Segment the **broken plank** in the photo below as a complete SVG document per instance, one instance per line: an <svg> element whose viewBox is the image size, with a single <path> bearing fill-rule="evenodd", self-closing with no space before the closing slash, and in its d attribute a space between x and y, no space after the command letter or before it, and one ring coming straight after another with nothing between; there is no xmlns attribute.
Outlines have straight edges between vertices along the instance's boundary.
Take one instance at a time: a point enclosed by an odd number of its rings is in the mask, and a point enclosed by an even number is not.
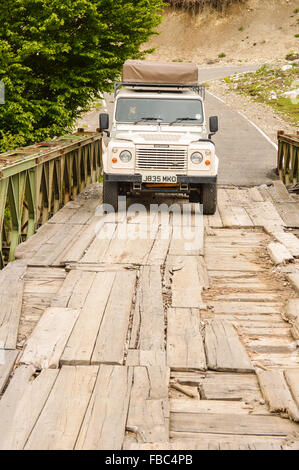
<svg viewBox="0 0 299 470"><path fill-rule="evenodd" d="M268 405L271 412L279 413L277 412L286 413L293 421L299 421L299 411L296 404L293 399L284 377L284 374L282 370L263 370L257 369L256 373L259 381L262 392L266 402Z"/></svg>
<svg viewBox="0 0 299 470"><path fill-rule="evenodd" d="M36 378L34 375L35 369L30 366L20 366L16 371L8 388L0 403L0 428L5 432L0 432L0 450L22 450L25 445L46 402L57 377L59 370L43 370ZM54 429L48 430L53 433Z"/></svg>
<svg viewBox="0 0 299 470"><path fill-rule="evenodd" d="M144 266L141 270L138 287L137 288L135 309L134 313L133 326L131 334L130 348L138 348L142 350L165 350L164 343L164 312L162 294L162 282L160 266Z"/></svg>
<svg viewBox="0 0 299 470"><path fill-rule="evenodd" d="M276 242L271 242L267 247L270 257L274 264L277 265L289 261L293 260L293 256L292 255L289 251L283 244Z"/></svg>
<svg viewBox="0 0 299 470"><path fill-rule="evenodd" d="M121 450L125 434L126 422L132 382L132 368L120 366L101 365L99 371L95 387L82 424L76 445L76 450Z"/></svg>
<svg viewBox="0 0 299 470"><path fill-rule="evenodd" d="M66 308L47 308L33 332L27 343L23 354L21 358L21 363L34 365L37 369L50 368L58 368L59 364L60 358L77 319L80 311Z"/></svg>
<svg viewBox="0 0 299 470"><path fill-rule="evenodd" d="M202 336L201 335L199 327L199 312L197 309L179 308L176 309L170 308L167 313L167 363L170 368L176 370L191 370L193 369L206 370L206 362Z"/></svg>
<svg viewBox="0 0 299 470"><path fill-rule="evenodd" d="M6 350L0 349L0 394L2 393L5 386L13 369L15 362L19 352L18 350Z"/></svg>
<svg viewBox="0 0 299 470"><path fill-rule="evenodd" d="M75 446L84 417L93 391L98 371L98 366L63 366L52 389L48 399L30 435L25 448L27 450L72 450Z"/></svg>
<svg viewBox="0 0 299 470"><path fill-rule="evenodd" d="M136 272L128 271L130 272L117 272L105 311L93 353L91 362L94 364L106 363L111 364L123 364L126 344L126 339L129 325L129 321L135 289L136 277Z"/></svg>
<svg viewBox="0 0 299 470"><path fill-rule="evenodd" d="M169 412L168 394L169 372L169 368L151 367L134 367L133 384L127 422L127 429L134 429L137 435L138 440L145 442L163 442L168 440Z"/></svg>
<svg viewBox="0 0 299 470"><path fill-rule="evenodd" d="M254 369L243 344L242 344L234 327L228 322L220 320L213 320L206 326L205 333L205 347L207 359L207 365L209 369L225 371L248 372L254 372Z"/></svg>

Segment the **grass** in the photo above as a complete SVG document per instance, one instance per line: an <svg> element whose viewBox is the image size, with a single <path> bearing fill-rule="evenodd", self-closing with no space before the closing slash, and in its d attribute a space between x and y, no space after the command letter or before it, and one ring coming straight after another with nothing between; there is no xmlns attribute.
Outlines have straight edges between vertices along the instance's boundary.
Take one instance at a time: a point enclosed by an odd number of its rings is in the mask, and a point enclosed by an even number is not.
<svg viewBox="0 0 299 470"><path fill-rule="evenodd" d="M222 58L226 57L226 54L223 52L219 54L218 57L218 58Z"/></svg>
<svg viewBox="0 0 299 470"><path fill-rule="evenodd" d="M285 92L289 92L293 89L298 88L298 82L299 64L293 64L290 69L283 71L279 67L269 66L265 65L255 72L237 76L227 77L224 80L228 85L230 89L240 94L247 95L256 101L270 106L290 124L296 126L299 120L299 108L298 101L284 95Z"/></svg>

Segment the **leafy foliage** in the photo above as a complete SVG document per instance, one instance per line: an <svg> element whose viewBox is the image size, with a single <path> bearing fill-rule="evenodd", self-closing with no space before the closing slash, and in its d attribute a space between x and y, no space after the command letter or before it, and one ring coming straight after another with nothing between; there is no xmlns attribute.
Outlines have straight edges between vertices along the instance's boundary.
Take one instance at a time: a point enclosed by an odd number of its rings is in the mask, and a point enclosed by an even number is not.
<svg viewBox="0 0 299 470"><path fill-rule="evenodd" d="M163 4L161 0L6 0L0 3L0 79L5 85L6 103L0 106L0 151L59 135L70 129L74 122L100 91L108 91L119 75L123 62L129 58L140 58L145 54L139 52L140 45L147 41L160 21Z"/></svg>

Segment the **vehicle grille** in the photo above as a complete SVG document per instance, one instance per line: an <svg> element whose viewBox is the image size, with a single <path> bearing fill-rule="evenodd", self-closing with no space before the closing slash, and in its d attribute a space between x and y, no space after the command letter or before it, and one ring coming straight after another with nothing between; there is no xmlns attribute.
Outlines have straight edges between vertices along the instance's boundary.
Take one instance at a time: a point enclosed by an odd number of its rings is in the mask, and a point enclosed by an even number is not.
<svg viewBox="0 0 299 470"><path fill-rule="evenodd" d="M187 163L187 148L167 148L159 147L151 148L141 147L137 147L136 152L136 169L159 170L164 170L181 171L186 169Z"/></svg>

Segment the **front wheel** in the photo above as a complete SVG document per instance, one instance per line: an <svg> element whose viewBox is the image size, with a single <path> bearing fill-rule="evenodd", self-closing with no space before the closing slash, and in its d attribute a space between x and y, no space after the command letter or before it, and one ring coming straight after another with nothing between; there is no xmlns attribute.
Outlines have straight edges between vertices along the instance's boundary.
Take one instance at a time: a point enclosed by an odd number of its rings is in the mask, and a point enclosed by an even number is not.
<svg viewBox="0 0 299 470"><path fill-rule="evenodd" d="M203 214L206 215L211 215L215 214L217 205L217 185L214 183L205 183L201 185L200 192L200 202L203 206Z"/></svg>
<svg viewBox="0 0 299 470"><path fill-rule="evenodd" d="M103 183L103 202L104 204L108 204L112 206L115 212L119 211L118 210L118 199L119 191L118 182L115 182L107 181L107 177L105 173L104 172Z"/></svg>

